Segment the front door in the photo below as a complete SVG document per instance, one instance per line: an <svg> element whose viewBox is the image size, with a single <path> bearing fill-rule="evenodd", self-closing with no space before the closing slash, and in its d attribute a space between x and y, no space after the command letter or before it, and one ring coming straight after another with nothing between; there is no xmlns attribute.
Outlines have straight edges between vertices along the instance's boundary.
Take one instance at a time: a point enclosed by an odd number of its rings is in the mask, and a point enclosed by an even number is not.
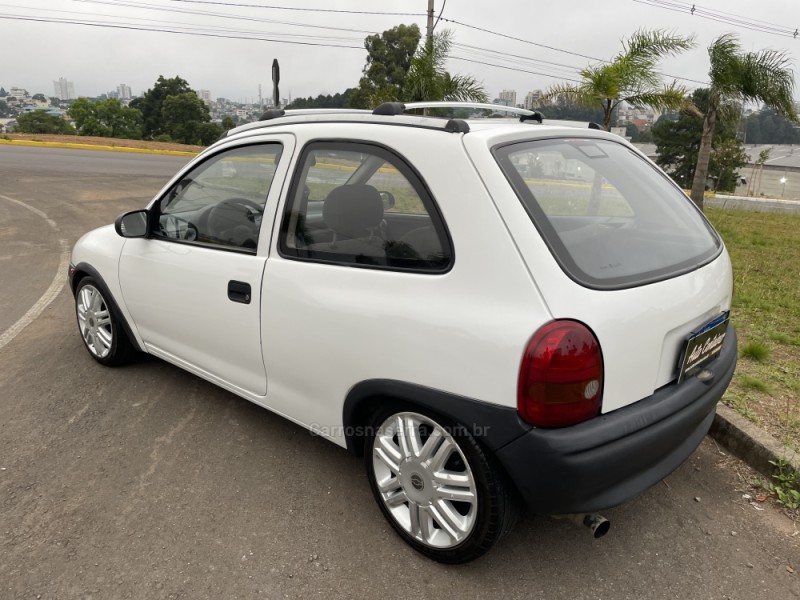
<svg viewBox="0 0 800 600"><path fill-rule="evenodd" d="M279 195L293 148L293 140L287 136L276 136L269 141L223 150L187 170L151 207L151 233L147 239L127 239L120 259L119 274L124 302L149 352L194 371L212 380L251 394L266 395L266 376L262 353L261 325L262 281L269 248L269 240Z"/></svg>

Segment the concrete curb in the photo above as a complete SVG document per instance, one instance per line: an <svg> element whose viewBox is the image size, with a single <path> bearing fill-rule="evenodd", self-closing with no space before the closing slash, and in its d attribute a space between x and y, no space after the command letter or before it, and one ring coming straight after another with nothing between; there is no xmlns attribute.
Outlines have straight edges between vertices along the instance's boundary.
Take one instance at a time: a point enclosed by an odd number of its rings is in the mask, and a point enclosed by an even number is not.
<svg viewBox="0 0 800 600"><path fill-rule="evenodd" d="M113 146L59 142L50 142L30 140L10 140L0 139L0 144L40 147L77 149L88 150L124 152L164 155L187 156L196 156L199 152L187 151L164 150L118 146Z"/></svg>
<svg viewBox="0 0 800 600"><path fill-rule="evenodd" d="M772 476L776 470L770 462L783 458L796 473L800 473L800 454L783 444L732 409L720 403L717 407L717 412L709 433L712 437L723 445L727 450L766 477L772 482Z"/></svg>

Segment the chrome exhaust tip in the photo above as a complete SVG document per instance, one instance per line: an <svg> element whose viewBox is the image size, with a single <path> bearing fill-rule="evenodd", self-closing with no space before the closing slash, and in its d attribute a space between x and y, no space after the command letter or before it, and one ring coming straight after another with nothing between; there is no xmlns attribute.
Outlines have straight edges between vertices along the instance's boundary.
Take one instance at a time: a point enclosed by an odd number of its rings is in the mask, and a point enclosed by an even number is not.
<svg viewBox="0 0 800 600"><path fill-rule="evenodd" d="M601 515L592 513L593 514L586 514L582 520L582 524L586 527L590 529L594 538L598 539L606 535L610 529L611 522Z"/></svg>

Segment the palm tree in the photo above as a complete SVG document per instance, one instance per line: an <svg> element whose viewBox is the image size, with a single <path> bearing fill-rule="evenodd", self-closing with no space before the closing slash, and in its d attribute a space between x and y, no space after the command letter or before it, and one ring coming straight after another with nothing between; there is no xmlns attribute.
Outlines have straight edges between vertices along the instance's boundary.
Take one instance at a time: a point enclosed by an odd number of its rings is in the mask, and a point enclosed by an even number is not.
<svg viewBox="0 0 800 600"><path fill-rule="evenodd" d="M709 76L711 81L708 108L705 115L701 140L691 193L691 198L699 208L703 208L704 193L712 146L712 138L718 117L724 118L747 102L760 102L796 122L798 118L793 102L794 77L789 65L790 61L784 52L766 49L756 53L741 53L738 38L733 34L724 34L712 42L709 48L710 66Z"/></svg>
<svg viewBox="0 0 800 600"><path fill-rule="evenodd" d="M444 68L453 43L451 30L443 30L435 34L419 47L412 60L403 87L404 101L443 100L486 102L488 97L484 87L474 77L467 75L452 75Z"/></svg>
<svg viewBox="0 0 800 600"><path fill-rule="evenodd" d="M659 30L652 31L638 30L626 41L622 41L623 51L616 55L611 61L589 66L579 72L583 80L577 84L557 84L546 91L543 97L551 99L561 97L583 106L594 107L601 106L604 112L604 128L609 131L613 111L620 103L625 102L638 109L649 107L658 110L674 110L686 106L687 89L674 81L668 85L662 84L661 77L657 70L658 62L664 57L676 54L694 46L693 35L687 38Z"/></svg>

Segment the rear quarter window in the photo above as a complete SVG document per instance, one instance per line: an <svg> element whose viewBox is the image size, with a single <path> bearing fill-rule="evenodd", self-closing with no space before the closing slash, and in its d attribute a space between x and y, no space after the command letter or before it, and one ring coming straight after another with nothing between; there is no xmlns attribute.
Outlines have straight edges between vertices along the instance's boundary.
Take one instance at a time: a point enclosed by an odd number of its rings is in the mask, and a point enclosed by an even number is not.
<svg viewBox="0 0 800 600"><path fill-rule="evenodd" d="M660 171L624 144L606 140L562 138L522 142L496 147L492 152L533 222L562 267L569 276L587 287L610 289L630 287L668 278L697 268L715 258L721 250L721 242L713 229L687 196Z"/></svg>

